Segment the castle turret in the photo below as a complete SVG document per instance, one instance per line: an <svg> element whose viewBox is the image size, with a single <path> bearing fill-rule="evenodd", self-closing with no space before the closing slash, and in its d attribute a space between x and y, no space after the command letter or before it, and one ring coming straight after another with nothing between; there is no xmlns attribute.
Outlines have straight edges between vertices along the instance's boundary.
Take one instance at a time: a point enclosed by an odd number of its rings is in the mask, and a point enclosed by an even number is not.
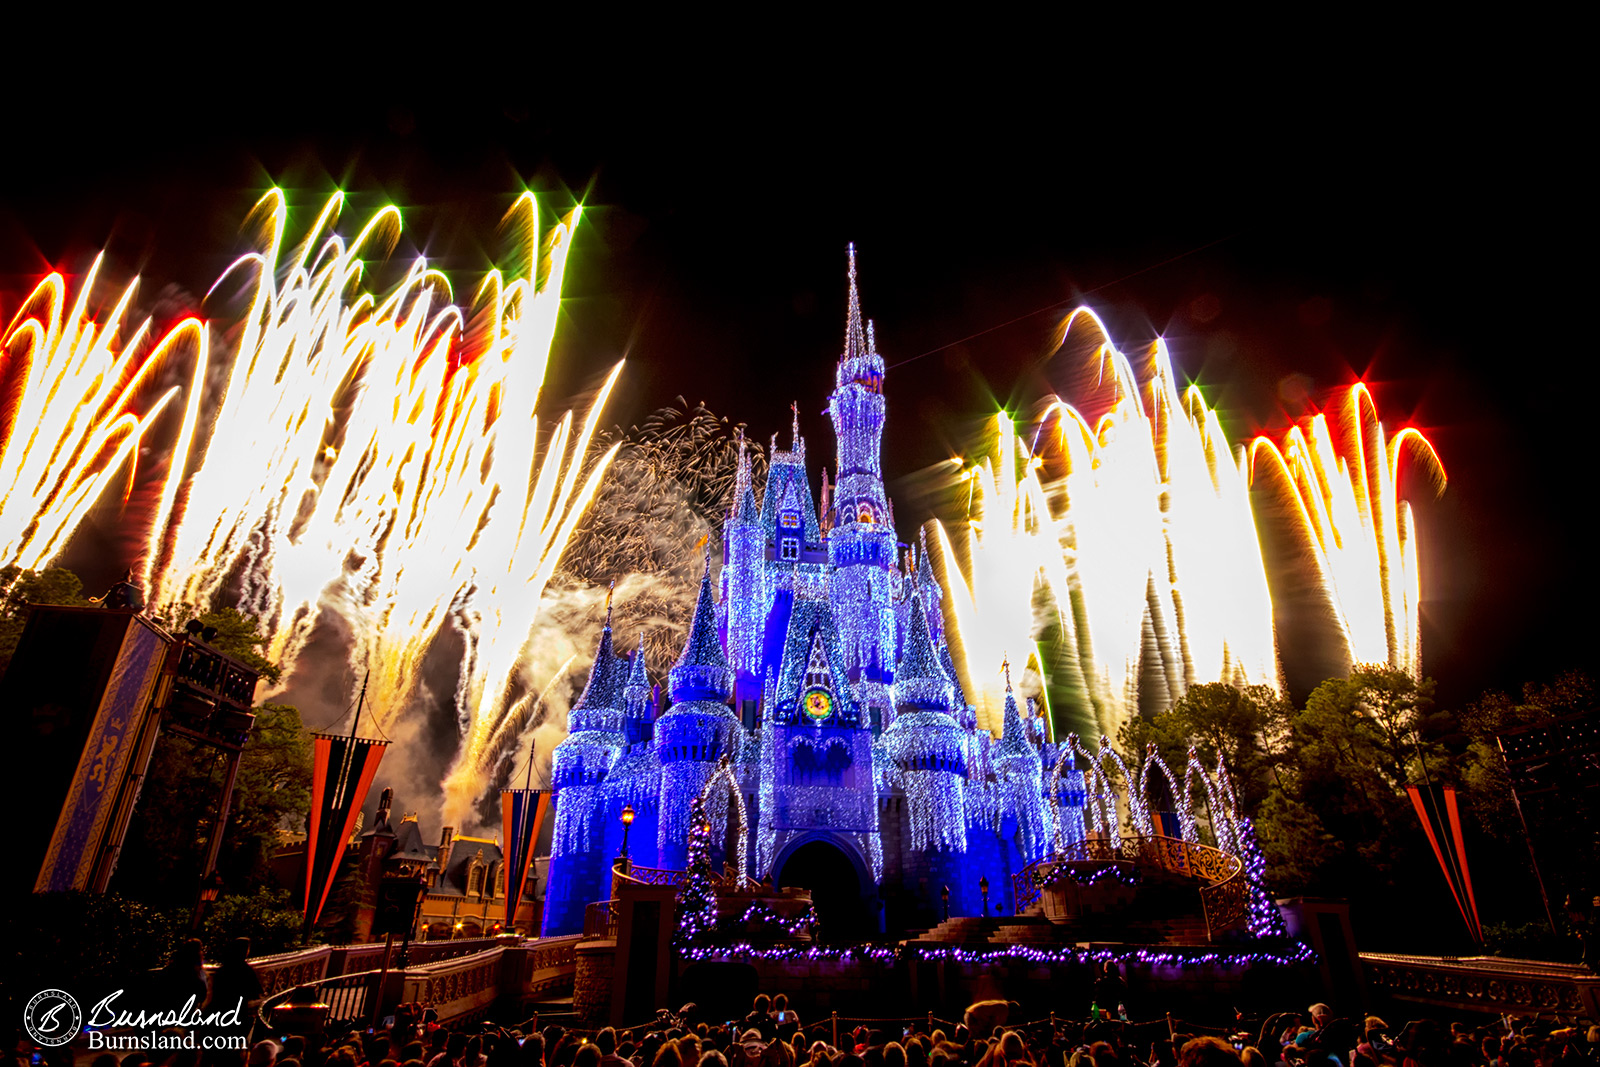
<svg viewBox="0 0 1600 1067"><path fill-rule="evenodd" d="M849 282L845 346L836 368L836 389L829 399L829 411L837 439L837 472L830 503L834 512L828 538L829 561L836 567L830 583L830 592L845 648L845 667L852 681L869 683L857 690L878 720L888 708L896 649L894 606L899 588L897 542L882 476L880 452L887 407L883 393L884 361L876 351L872 330L863 331L853 244L849 249Z"/></svg>
<svg viewBox="0 0 1600 1067"><path fill-rule="evenodd" d="M641 630L638 648L631 658L623 691L625 719L624 728L624 739L630 744L648 740L653 732L654 714L651 685L649 681L643 632Z"/></svg>
<svg viewBox="0 0 1600 1067"><path fill-rule="evenodd" d="M569 734L553 752L552 777L556 815L547 888L544 933L550 935L581 931L585 904L607 897L604 890L606 813L602 787L611 768L624 747L626 662L613 653L610 605L586 688L569 712Z"/></svg>
<svg viewBox="0 0 1600 1067"><path fill-rule="evenodd" d="M920 597L912 598L909 631L893 688L899 713L884 734L887 754L896 766L905 795L908 847L918 852L963 853L966 848L966 822L964 802L966 763L962 731L950 713L955 706L955 690L938 658Z"/></svg>
<svg viewBox="0 0 1600 1067"><path fill-rule="evenodd" d="M649 680L643 633L632 657L624 689L627 745L613 766L604 786L604 807L608 820L605 830L607 856L621 856L625 842L630 861L636 865L655 866L657 858L657 804L660 790L661 770L653 742L655 706L654 692ZM621 817L624 807L633 808L633 823L625 835Z"/></svg>
<svg viewBox="0 0 1600 1067"><path fill-rule="evenodd" d="M1006 690L1003 732L993 751L1001 841L1007 846L1009 874L1042 855L1047 845L1043 798L1042 762L1039 752L1029 738L1011 682L1009 664L1006 669Z"/></svg>
<svg viewBox="0 0 1600 1067"><path fill-rule="evenodd" d="M717 632L708 557L686 643L676 664L669 673L670 708L656 721L654 747L661 767L658 842L661 865L680 870L686 866L689 809L724 754L738 755L743 736L738 719L726 705L734 691L734 677ZM723 840L725 809L713 804L714 842Z"/></svg>
<svg viewBox="0 0 1600 1067"><path fill-rule="evenodd" d="M741 434L735 490L735 506L724 529L724 558L722 576L723 601L726 606L726 628L729 657L735 672L735 708L747 727L753 726L761 694L763 624L766 602L762 517L756 504L750 460Z"/></svg>

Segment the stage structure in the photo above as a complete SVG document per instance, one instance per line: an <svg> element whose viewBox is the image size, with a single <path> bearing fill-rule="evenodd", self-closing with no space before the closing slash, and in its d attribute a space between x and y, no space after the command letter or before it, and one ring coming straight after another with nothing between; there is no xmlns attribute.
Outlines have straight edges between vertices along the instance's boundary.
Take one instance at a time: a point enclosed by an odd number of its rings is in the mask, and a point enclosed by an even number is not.
<svg viewBox="0 0 1600 1067"><path fill-rule="evenodd" d="M56 813L24 833L19 860L35 892L81 890L104 893L110 881L160 732L164 729L216 747L228 763L210 830L202 876L214 870L241 750L255 719L251 710L257 674L251 667L212 647L203 625L194 621L181 633L170 635L137 610L142 598L132 584L120 582L97 607L34 605L0 688L0 703L9 713L33 774L13 776L13 799L20 809Z"/></svg>

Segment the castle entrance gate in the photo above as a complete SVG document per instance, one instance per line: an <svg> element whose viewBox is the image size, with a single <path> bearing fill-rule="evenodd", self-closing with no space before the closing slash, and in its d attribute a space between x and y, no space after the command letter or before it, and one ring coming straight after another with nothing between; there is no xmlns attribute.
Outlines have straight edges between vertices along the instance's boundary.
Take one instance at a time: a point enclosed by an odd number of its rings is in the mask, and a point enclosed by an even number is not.
<svg viewBox="0 0 1600 1067"><path fill-rule="evenodd" d="M774 866L774 884L778 887L803 887L811 890L819 919L818 940L827 944L871 938L879 932L879 902L876 887L866 875L854 850L825 835L817 835L795 842L783 850Z"/></svg>

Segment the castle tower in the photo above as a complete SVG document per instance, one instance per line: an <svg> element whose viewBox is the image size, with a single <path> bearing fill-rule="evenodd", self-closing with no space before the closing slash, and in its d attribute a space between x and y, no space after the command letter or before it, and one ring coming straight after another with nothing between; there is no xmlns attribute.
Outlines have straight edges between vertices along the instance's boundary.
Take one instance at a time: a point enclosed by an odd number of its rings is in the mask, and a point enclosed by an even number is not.
<svg viewBox="0 0 1600 1067"><path fill-rule="evenodd" d="M655 721L654 748L661 767L657 841L661 866L684 870L687 862L687 833L690 808L724 754L737 756L742 735L739 720L726 705L734 691L734 677L718 634L708 557L684 650L669 674L670 709ZM721 841L725 830L726 803L707 805L714 826L713 841ZM720 850L714 851L713 862L721 863Z"/></svg>
<svg viewBox="0 0 1600 1067"><path fill-rule="evenodd" d="M767 597L765 586L766 569L763 549L762 516L756 505L750 461L741 434L735 490L735 504L724 529L722 592L726 615L727 648L735 676L735 710L747 728L753 727L761 696L763 627Z"/></svg>
<svg viewBox="0 0 1600 1067"><path fill-rule="evenodd" d="M845 649L828 600L807 597L794 601L783 632L781 664L772 681L761 738L762 760L758 869L782 883L786 858L799 843L821 839L843 852L867 875L861 881L864 898L882 878L883 856L879 827L871 725L842 667Z"/></svg>
<svg viewBox="0 0 1600 1067"><path fill-rule="evenodd" d="M852 681L868 683L856 689L879 724L890 706L896 644L894 606L900 585L895 531L882 477L880 452L887 407L883 393L884 361L876 351L870 324L863 332L853 244L849 250L849 282L845 346L836 368L836 389L829 399L829 410L837 441L837 471L831 499L832 523L828 540L828 559L834 568L829 591L845 648L845 668Z"/></svg>
<svg viewBox="0 0 1600 1067"><path fill-rule="evenodd" d="M1043 796L1043 769L1040 753L1029 738L1011 682L1009 664L1006 669L1006 693L1003 732L993 751L1001 842L1005 850L1007 895L1009 899L1010 876L1043 853L1047 846Z"/></svg>
<svg viewBox="0 0 1600 1067"><path fill-rule="evenodd" d="M955 706L956 690L940 662L920 596L912 596L905 649L899 662L893 689L898 712L892 724L883 733L886 754L894 763L904 795L905 822L902 831L902 879L926 905L939 898L942 886L950 885L953 906L962 914L971 895L963 869L966 858L967 829L965 803L966 755L962 730L950 713Z"/></svg>
<svg viewBox="0 0 1600 1067"><path fill-rule="evenodd" d="M654 714L651 685L649 681L643 632L641 630L638 647L631 659L623 691L625 716L624 735L626 742L630 744L649 740L653 732Z"/></svg>
<svg viewBox="0 0 1600 1067"><path fill-rule="evenodd" d="M555 792L556 817L547 886L544 931L547 936L581 931L585 904L606 897L605 801L603 787L612 766L624 746L626 662L613 653L610 605L587 685L569 713L569 734L553 752L552 785Z"/></svg>
<svg viewBox="0 0 1600 1067"><path fill-rule="evenodd" d="M661 776L661 768L653 743L655 704L648 674L643 632L638 647L631 659L623 692L625 713L624 736L627 744L608 776L604 786L604 809L610 817L605 828L606 856L621 856L624 840L620 816L625 806L634 808L634 821L625 839L631 864L656 867L659 824L657 813Z"/></svg>

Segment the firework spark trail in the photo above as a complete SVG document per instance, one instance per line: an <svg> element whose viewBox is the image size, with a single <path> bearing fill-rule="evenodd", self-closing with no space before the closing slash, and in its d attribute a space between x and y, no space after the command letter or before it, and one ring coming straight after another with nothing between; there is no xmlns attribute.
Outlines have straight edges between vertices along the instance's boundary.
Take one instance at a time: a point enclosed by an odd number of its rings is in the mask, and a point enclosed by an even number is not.
<svg viewBox="0 0 1600 1067"><path fill-rule="evenodd" d="M1420 584L1416 554L1416 533L1410 504L1397 496L1400 464L1409 452L1440 490L1446 481L1443 466L1427 437L1410 427L1388 440L1369 391L1360 383L1349 390L1342 412L1336 410L1337 430L1331 429L1326 413L1313 416L1307 429L1293 427L1281 448L1265 436L1256 438L1249 447L1251 476L1271 474L1280 496L1292 503L1297 535L1315 562L1322 592L1343 637L1346 664L1383 663L1421 677L1419 616Z"/></svg>
<svg viewBox="0 0 1600 1067"><path fill-rule="evenodd" d="M417 695L422 657L443 628L459 630L467 644L458 709L463 743L448 789L454 818L477 797L489 761L516 720L507 703L541 595L616 449L592 460L588 453L600 413L622 367L615 366L576 432L569 411L541 443L538 407L575 215L553 228L541 253L535 199L525 193L507 214L529 252L524 276L508 281L493 271L478 293L483 334L464 355L465 316L450 303L448 281L418 260L395 291L381 301L361 289L364 251L398 237L400 213L391 207L377 213L348 245L333 231L343 199L335 195L281 269L288 207L275 190L257 205L265 224L265 250L242 257L223 276L253 271L254 285L239 347L202 462L192 480L152 597L157 608L213 603L231 582L241 589L241 607L269 621L272 653L289 671L323 610L337 609L354 632L351 658L358 675L373 672L369 696L381 726L391 725Z"/></svg>
<svg viewBox="0 0 1600 1067"><path fill-rule="evenodd" d="M147 318L119 348L117 337L138 281L128 284L103 326L90 321L86 308L103 258L97 257L68 309L66 280L57 272L46 277L26 299L0 341L7 372L18 384L0 448L0 564L32 570L45 565L57 554L114 477L126 466L126 483L133 485L139 444L181 388L167 388L141 415L131 410L142 386L178 350L185 337L193 340L194 366L191 393L178 433L179 444L162 478L160 500L149 537L151 545L159 543L179 483L196 421L195 387L204 380L208 347L207 328L196 319L183 319L145 353L151 322ZM138 571L141 578L148 574L148 555Z"/></svg>
<svg viewBox="0 0 1600 1067"><path fill-rule="evenodd" d="M1168 353L1158 341L1148 353L1144 385L1090 310L1078 309L1064 323L1062 340L1075 327L1088 334L1096 378L1113 393L1106 410L1092 420L1071 404L1054 397L1047 418L1056 424L1035 449L1024 447L1006 416L998 418L992 459L966 475L977 483L959 574L944 566L962 681L970 694L994 690L989 677L1004 650L1019 660L1052 620L1060 633L1058 655L1042 659L1058 702L1057 727L1114 734L1119 723L1144 707L1165 708L1196 682L1221 680L1243 684L1277 684L1271 601L1249 505L1247 470L1230 455L1217 418L1193 389L1180 397ZM1035 591L1053 606L1053 620L1037 617ZM980 722L995 729L1000 721L980 707Z"/></svg>
<svg viewBox="0 0 1600 1067"><path fill-rule="evenodd" d="M1058 545L1060 532L1044 498L1035 463L1016 436L1011 418L1002 413L996 417L995 451L961 476L971 484L970 516L966 526L964 569L949 566L955 555L949 535L940 523L934 522L935 550L941 582L950 594L946 602L956 622L946 630L953 640L953 653L963 669L962 683L969 699L976 705L978 726L997 731L1003 725L1005 685L997 666L1009 657L1020 668L1032 661L1044 673L1034 636L1039 631L1033 606L1035 590L1041 582L1051 589L1066 589L1069 579Z"/></svg>

